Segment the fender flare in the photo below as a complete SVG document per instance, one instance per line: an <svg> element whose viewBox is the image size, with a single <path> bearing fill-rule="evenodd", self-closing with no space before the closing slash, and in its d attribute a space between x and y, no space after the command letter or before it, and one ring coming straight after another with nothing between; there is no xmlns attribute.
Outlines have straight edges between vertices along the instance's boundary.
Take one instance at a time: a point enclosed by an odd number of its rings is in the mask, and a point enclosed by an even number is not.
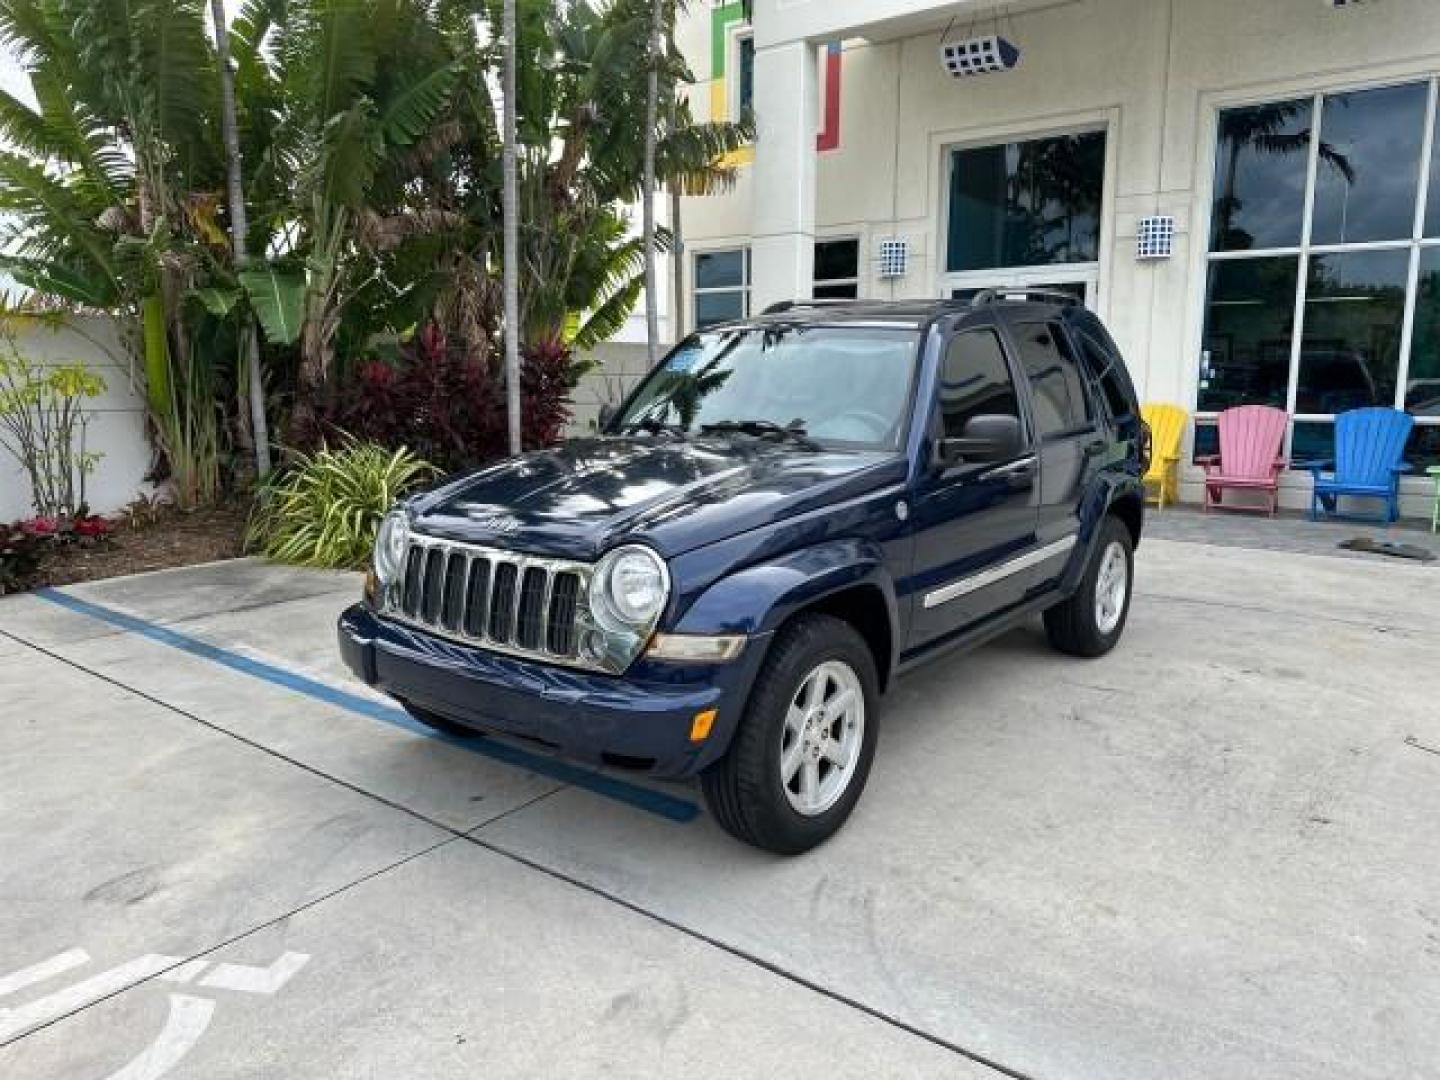
<svg viewBox="0 0 1440 1080"><path fill-rule="evenodd" d="M1081 580L1094 557L1100 534L1100 526L1119 500L1135 498L1139 502L1143 522L1144 490L1138 478L1128 474L1118 475L1104 475L1088 494L1080 514L1079 543L1064 576L1061 592L1068 597L1079 588Z"/></svg>
<svg viewBox="0 0 1440 1080"><path fill-rule="evenodd" d="M752 637L769 637L796 613L829 597L859 586L874 586L883 600L887 614L891 656L880 658L882 683L894 668L900 635L899 605L894 584L879 545L861 539L840 539L789 552L775 559L741 569L716 581L691 604L675 625L673 632L695 634L745 634Z"/></svg>

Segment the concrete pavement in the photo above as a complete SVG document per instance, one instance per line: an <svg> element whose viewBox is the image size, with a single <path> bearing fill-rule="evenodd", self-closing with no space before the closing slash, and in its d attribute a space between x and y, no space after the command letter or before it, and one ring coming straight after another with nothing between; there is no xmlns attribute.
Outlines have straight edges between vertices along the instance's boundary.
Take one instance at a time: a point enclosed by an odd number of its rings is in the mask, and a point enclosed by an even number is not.
<svg viewBox="0 0 1440 1080"><path fill-rule="evenodd" d="M333 616L357 589L353 578L234 563L74 588L64 594L96 610L29 595L0 603L0 1074L10 1077L449 1076L922 1076L1063 1078L1440 1076L1440 721L1432 679L1440 636L1440 570L1151 539L1139 552L1139 592L1123 647L1096 664L1053 655L1037 626L903 680L889 701L872 785L845 832L805 858L781 861L735 845L705 817L672 812L699 803L696 790L569 776L528 757L420 736L344 675L333 653Z"/></svg>

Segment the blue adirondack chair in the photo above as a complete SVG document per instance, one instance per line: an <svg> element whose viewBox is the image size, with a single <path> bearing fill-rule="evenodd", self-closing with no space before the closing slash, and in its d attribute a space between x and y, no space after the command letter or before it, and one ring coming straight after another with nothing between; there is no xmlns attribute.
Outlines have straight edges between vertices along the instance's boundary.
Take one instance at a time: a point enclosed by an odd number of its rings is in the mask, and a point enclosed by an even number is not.
<svg viewBox="0 0 1440 1080"><path fill-rule="evenodd" d="M1310 469L1314 478L1311 518L1316 521L1323 515L1344 516L1390 523L1399 517L1399 482L1401 474L1412 469L1402 459L1414 422L1411 416L1392 408L1374 407L1354 410L1338 415L1335 422L1335 460L1297 463L1296 467ZM1383 499L1387 507L1382 518L1337 514L1339 496Z"/></svg>

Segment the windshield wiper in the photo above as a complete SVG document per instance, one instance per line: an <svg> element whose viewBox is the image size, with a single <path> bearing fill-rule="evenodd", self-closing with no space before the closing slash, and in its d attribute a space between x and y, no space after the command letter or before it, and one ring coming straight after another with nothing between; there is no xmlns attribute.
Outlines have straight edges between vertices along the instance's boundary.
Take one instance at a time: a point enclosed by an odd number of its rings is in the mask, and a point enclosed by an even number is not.
<svg viewBox="0 0 1440 1080"><path fill-rule="evenodd" d="M737 433L762 438L774 438L784 441L790 441L806 449L815 450L823 449L820 445L808 437L803 420L798 418L783 426L767 420L754 419L748 420L729 420L703 425L700 430L702 434L724 434Z"/></svg>
<svg viewBox="0 0 1440 1080"><path fill-rule="evenodd" d="M666 423L652 417L646 417L627 424L621 429L621 434L629 434L638 431L656 435L661 434L680 435L684 433L683 425Z"/></svg>

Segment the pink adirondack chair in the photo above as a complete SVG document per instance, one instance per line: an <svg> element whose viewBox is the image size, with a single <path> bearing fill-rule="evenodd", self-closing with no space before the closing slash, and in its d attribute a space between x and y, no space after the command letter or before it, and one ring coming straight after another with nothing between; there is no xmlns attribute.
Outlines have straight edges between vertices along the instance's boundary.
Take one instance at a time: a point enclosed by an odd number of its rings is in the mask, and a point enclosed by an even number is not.
<svg viewBox="0 0 1440 1080"><path fill-rule="evenodd" d="M1205 509L1266 510L1273 516L1278 510L1278 477L1287 465L1281 454L1289 416L1284 410L1268 406L1248 405L1225 410L1218 418L1220 454L1198 458L1196 462L1205 468ZM1268 496L1268 505L1262 507L1222 503L1225 489L1240 489L1260 492Z"/></svg>

